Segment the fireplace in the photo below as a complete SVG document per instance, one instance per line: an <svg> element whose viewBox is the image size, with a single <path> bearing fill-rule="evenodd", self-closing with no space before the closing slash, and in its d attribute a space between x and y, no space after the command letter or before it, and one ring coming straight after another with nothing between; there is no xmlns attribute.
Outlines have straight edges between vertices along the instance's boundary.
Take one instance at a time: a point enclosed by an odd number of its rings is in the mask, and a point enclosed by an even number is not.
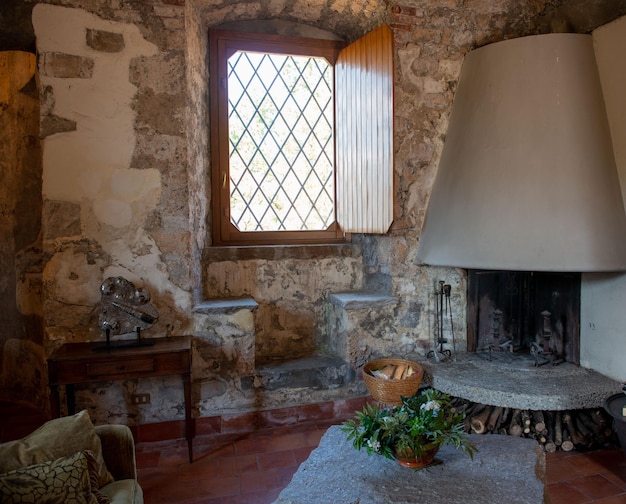
<svg viewBox="0 0 626 504"><path fill-rule="evenodd" d="M467 335L469 352L483 352L489 360L513 356L530 359L535 366L556 365L566 361L579 365L580 331L580 273L476 270L468 270L468 284Z"/></svg>
<svg viewBox="0 0 626 504"><path fill-rule="evenodd" d="M586 287L579 272L535 272L519 270L488 270L468 269L467 308L467 352L458 352L448 359L428 359L423 363L432 386L455 397L481 405L510 409L546 412L563 412L601 408L607 398L621 389L619 382L585 366L585 355L581 350L585 335L580 332L580 306L588 301Z"/></svg>

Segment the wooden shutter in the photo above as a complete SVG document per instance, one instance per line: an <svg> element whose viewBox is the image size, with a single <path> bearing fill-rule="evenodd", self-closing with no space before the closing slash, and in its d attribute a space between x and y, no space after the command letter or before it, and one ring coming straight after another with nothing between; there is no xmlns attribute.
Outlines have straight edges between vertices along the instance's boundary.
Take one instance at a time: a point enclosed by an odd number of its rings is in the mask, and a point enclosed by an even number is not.
<svg viewBox="0 0 626 504"><path fill-rule="evenodd" d="M336 66L336 137L337 221L344 232L371 233L385 234L393 221L393 33L387 25L383 25L341 51Z"/></svg>

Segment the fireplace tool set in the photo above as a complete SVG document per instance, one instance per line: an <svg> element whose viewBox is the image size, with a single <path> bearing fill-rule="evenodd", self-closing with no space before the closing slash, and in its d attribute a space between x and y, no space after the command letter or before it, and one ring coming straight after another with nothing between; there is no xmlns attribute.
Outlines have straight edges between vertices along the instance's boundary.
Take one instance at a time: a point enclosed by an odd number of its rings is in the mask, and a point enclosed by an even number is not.
<svg viewBox="0 0 626 504"><path fill-rule="evenodd" d="M443 281L439 281L439 289L435 292L436 298L435 340L433 347L435 348L427 353L427 358L433 358L437 362L444 361L454 356L456 359L455 337L451 303L451 285L447 284ZM449 330L452 341L452 350L443 347L449 342L444 334L445 318L449 318Z"/></svg>

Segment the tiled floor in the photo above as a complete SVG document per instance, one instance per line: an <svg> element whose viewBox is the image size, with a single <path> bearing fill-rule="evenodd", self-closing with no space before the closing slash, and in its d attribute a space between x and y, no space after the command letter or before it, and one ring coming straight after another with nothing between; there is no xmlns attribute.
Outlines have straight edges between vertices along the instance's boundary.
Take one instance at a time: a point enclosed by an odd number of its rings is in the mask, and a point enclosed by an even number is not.
<svg viewBox="0 0 626 504"><path fill-rule="evenodd" d="M551 504L583 504L588 503L601 504L626 504L626 458L621 450L600 450L585 453L561 452L547 455L547 474L548 492Z"/></svg>
<svg viewBox="0 0 626 504"><path fill-rule="evenodd" d="M187 447L184 440L137 444L137 458L139 469L139 482L143 486L146 504L184 503L223 504L264 504L273 502L288 483L300 464L318 444L326 429L341 420L302 424L288 427L270 428L245 435L198 436L194 443L195 461L190 465L187 459ZM602 450L585 453L563 452L547 455L548 503L553 504L626 504L626 458L621 450Z"/></svg>
<svg viewBox="0 0 626 504"><path fill-rule="evenodd" d="M284 427L270 427L247 434L214 434L220 430L236 430L249 423L250 418L234 416L227 424L218 425L211 420L199 425L199 435L194 441L194 462L189 464L186 440L178 440L137 443L137 461L139 469L139 481L143 488L146 504L264 504L273 502L288 483L298 467L318 444L327 427L342 422L341 416L349 417L364 404L358 400L283 410L280 416L260 416L261 424L271 425L297 418L322 418L326 419ZM592 451L586 453L562 452L547 455L547 491L549 504L626 504L626 458L621 449ZM4 442L28 434L47 419L25 408L24 414L17 414L15 404L7 407L0 402L0 441ZM477 500L467 504L488 504ZM157 428L156 437L164 434Z"/></svg>
<svg viewBox="0 0 626 504"><path fill-rule="evenodd" d="M194 462L190 465L187 458L187 446L185 441L171 442L137 443L137 461L139 468L139 481L144 491L146 504L185 503L224 504L264 504L273 502L281 491L290 481L298 467L318 444L329 424L312 423L286 427L269 429L246 435L215 436L197 437L194 442Z"/></svg>

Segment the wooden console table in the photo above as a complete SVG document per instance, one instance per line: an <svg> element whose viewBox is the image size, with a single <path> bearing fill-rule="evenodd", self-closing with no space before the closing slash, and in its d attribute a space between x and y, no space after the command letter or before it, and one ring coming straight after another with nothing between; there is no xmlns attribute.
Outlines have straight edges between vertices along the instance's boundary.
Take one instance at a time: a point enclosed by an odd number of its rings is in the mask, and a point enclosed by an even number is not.
<svg viewBox="0 0 626 504"><path fill-rule="evenodd" d="M51 407L53 416L58 417L60 412L59 385L65 385L66 391L68 414L74 414L75 410L74 384L113 380L121 380L172 375L181 375L183 380L185 416L185 434L188 445L189 461L193 461L192 441L195 436L195 425L191 416L191 388L190 384L191 366L191 339L188 335L183 337L158 338L142 341L150 343L139 346L124 346L101 349L94 348L102 347L102 343L89 342L85 343L68 343L59 348L48 360L49 385L51 390Z"/></svg>

